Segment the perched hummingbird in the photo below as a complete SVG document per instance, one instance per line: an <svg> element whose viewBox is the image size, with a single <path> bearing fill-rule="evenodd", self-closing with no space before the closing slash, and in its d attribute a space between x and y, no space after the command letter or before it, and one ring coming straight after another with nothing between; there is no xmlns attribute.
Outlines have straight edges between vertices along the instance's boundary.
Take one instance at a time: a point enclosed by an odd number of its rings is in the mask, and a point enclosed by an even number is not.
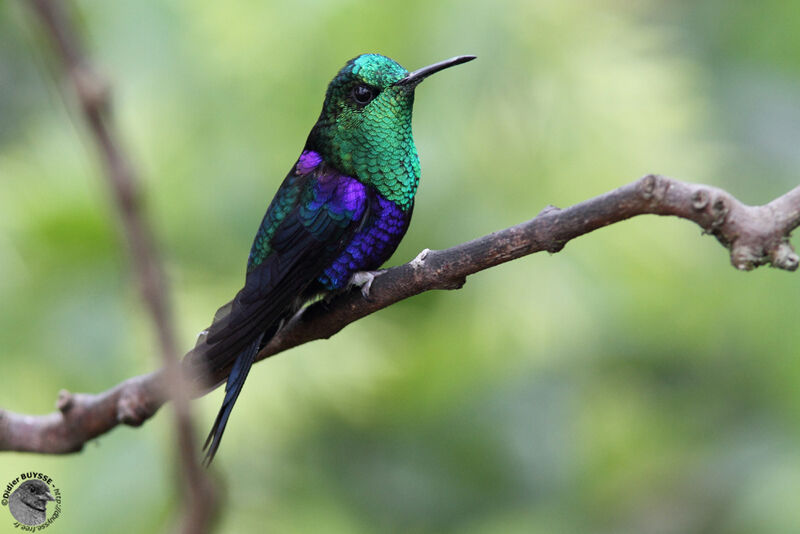
<svg viewBox="0 0 800 534"><path fill-rule="evenodd" d="M321 113L309 134L304 149L270 203L250 250L245 284L232 301L219 309L211 326L201 334L196 345L184 360L189 367L215 373L230 368L222 405L204 446L206 465L213 461L231 412L259 349L269 341L281 324L309 300L359 284L366 296L374 275L369 272L380 267L395 250L408 228L420 175L419 159L412 135L411 119L415 88L423 79L440 70L472 60L476 56L459 56L410 72L388 57L376 54L363 54L349 61L329 84Z"/></svg>

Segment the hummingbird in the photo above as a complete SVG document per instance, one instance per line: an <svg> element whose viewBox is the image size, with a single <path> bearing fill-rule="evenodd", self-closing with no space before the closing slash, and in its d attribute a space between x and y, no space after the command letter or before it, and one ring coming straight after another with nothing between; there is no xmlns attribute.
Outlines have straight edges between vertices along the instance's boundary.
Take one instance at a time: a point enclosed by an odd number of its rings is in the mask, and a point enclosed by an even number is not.
<svg viewBox="0 0 800 534"><path fill-rule="evenodd" d="M364 54L349 60L328 85L322 110L307 139L300 156L283 181L267 209L250 250L244 286L229 303L219 309L210 327L199 335L196 345L183 361L200 372L213 373L229 370L224 400L205 443L204 465L209 465L218 450L225 427L258 351L273 337L283 323L308 302L358 285L366 298L377 269L392 255L408 229L420 176L419 157L413 140L411 123L415 90L420 82L438 71L476 59L470 55L457 56L410 72L390 58L377 54Z"/></svg>

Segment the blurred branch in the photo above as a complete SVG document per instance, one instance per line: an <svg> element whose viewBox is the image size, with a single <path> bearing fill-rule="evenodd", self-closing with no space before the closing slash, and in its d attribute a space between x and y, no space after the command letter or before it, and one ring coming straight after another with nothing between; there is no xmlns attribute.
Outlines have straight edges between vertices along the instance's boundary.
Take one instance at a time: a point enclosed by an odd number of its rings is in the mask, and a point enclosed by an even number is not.
<svg viewBox="0 0 800 534"><path fill-rule="evenodd" d="M800 186L764 206L747 206L723 190L709 186L690 184L661 176L649 175L637 181L563 210L549 206L531 220L445 250L425 250L409 263L389 269L375 279L368 299L363 298L359 290L353 289L310 305L292 318L258 354L260 360L313 340L329 338L349 324L390 305L423 292L436 289L457 289L463 286L468 275L541 251L558 252L572 239L611 224L643 214L674 216L693 221L729 249L732 263L737 269L748 270L764 264L791 271L798 268L798 257L788 240L791 231L800 224ZM0 411L0 449L45 453L61 453L79 451L83 443L121 424L137 426L153 415L164 401L164 378L159 372L130 379L105 393L91 395L62 393L61 398L72 399L65 410L59 400L59 412L43 416L26 416ZM223 381L226 374L222 371L197 388L210 387Z"/></svg>
<svg viewBox="0 0 800 534"><path fill-rule="evenodd" d="M178 353L167 297L167 286L150 229L142 215L142 196L137 177L116 135L110 111L110 87L91 66L82 49L77 33L64 10L64 3L59 0L28 0L51 40L64 71L73 88L111 188L116 207L119 213L142 298L156 331L166 379L169 384L174 410L179 462L183 479L181 495L187 495L181 528L186 533L207 532L213 509L214 496L211 485L196 459L196 443L191 422L188 391L177 361ZM102 432L104 422L96 420L98 412L107 414L106 424L113 418L128 421L124 406L138 406L135 397L145 391L129 380L108 393L94 396L63 394L59 402L60 416L65 422L75 420L85 422L84 434L90 438ZM38 421L50 432L43 443L51 446L59 428L57 415L53 414ZM60 445L69 449L80 448L79 440L67 433L62 435L73 438ZM141 406L150 405L146 398Z"/></svg>
<svg viewBox="0 0 800 534"><path fill-rule="evenodd" d="M79 452L86 442L107 432L119 424L138 426L155 413L163 402L164 393L160 388L163 381L161 373L152 373L131 378L100 394L72 394L64 390L60 391L57 403L57 411L46 415L31 416L0 410L0 450L59 454Z"/></svg>

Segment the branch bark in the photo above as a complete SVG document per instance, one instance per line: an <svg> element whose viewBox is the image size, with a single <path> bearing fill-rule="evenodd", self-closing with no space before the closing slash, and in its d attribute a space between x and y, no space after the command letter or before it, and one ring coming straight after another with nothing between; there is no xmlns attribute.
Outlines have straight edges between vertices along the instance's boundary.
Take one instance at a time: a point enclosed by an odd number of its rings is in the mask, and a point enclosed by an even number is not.
<svg viewBox="0 0 800 534"><path fill-rule="evenodd" d="M632 183L565 209L549 206L531 220L444 250L424 250L411 262L389 269L374 281L369 298L365 299L357 289L348 290L327 301L320 301L308 306L290 320L257 355L260 360L314 340L328 338L355 321L402 300L429 290L462 288L468 275L541 251L557 253L572 239L617 222L645 214L673 216L693 221L730 251L731 262L737 269L748 270L764 264L794 272L800 262L789 241L790 234L800 223L800 186L763 206L747 206L725 191L714 187L687 183L657 175L648 175ZM154 414L166 399L164 375L159 372L132 378L104 393L93 395L62 393L60 398L72 399L64 408L61 400L57 412L41 416L28 416L0 410L0 449L44 453L76 452L89 440L122 424L138 426ZM226 379L224 371L195 386L197 395Z"/></svg>

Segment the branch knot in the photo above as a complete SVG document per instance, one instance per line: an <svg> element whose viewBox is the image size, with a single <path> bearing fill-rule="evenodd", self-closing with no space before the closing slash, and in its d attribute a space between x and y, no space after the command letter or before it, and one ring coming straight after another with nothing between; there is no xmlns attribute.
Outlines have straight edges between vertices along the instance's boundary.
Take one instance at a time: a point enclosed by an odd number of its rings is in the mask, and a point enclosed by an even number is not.
<svg viewBox="0 0 800 534"><path fill-rule="evenodd" d="M65 414L73 407L74 403L74 398L72 394L67 389L63 389L59 391L58 396L56 403L56 407L61 413Z"/></svg>
<svg viewBox="0 0 800 534"><path fill-rule="evenodd" d="M698 189L692 196L692 207L697 211L703 211L707 206L709 202L710 198L709 192L705 189Z"/></svg>
<svg viewBox="0 0 800 534"><path fill-rule="evenodd" d="M715 217L711 223L712 232L713 231L719 228L725 223L729 210L727 206L724 198L719 197L712 203L712 215Z"/></svg>
<svg viewBox="0 0 800 534"><path fill-rule="evenodd" d="M795 271L800 264L800 258L794 250L787 240L782 240L777 246L773 248L770 254L772 266L789 271Z"/></svg>
<svg viewBox="0 0 800 534"><path fill-rule="evenodd" d="M663 203L672 184L673 180L664 176L656 174L649 174L639 180L639 189L641 197L645 200L650 202L651 205Z"/></svg>

